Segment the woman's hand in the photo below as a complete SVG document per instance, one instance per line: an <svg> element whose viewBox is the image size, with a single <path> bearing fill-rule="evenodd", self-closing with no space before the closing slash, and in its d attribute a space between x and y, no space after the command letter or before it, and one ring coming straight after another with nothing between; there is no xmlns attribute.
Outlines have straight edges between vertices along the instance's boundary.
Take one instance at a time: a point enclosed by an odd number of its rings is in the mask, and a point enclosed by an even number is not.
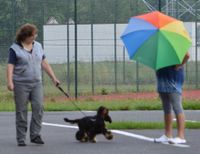
<svg viewBox="0 0 200 154"><path fill-rule="evenodd" d="M7 85L8 90L13 91L14 90L14 86L13 82L9 82Z"/></svg>
<svg viewBox="0 0 200 154"><path fill-rule="evenodd" d="M59 86L60 85L60 81L56 78L51 80L53 81L53 82L55 86Z"/></svg>
<svg viewBox="0 0 200 154"><path fill-rule="evenodd" d="M181 64L179 64L175 66L175 70L180 70L178 69L182 68L183 65Z"/></svg>

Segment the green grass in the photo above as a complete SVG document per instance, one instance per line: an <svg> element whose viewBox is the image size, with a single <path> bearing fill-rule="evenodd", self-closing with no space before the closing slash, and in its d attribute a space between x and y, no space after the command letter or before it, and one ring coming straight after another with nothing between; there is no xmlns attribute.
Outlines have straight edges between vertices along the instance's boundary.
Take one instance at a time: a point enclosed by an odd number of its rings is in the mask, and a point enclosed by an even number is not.
<svg viewBox="0 0 200 154"><path fill-rule="evenodd" d="M122 101L108 101L104 102L104 101L93 102L89 101L85 102L69 102L55 103L57 104L48 102L50 103L45 103L45 110L48 111L73 111L77 110L76 106L77 106L83 110L95 110L100 106L102 105L107 107L108 108L113 111L124 110L161 110L161 104L158 102L146 102L131 100L127 100Z"/></svg>
<svg viewBox="0 0 200 154"><path fill-rule="evenodd" d="M107 126L107 128L112 129L128 129L126 130L131 129L164 129L164 123L162 122L140 122L124 121L117 121L115 122L114 122L110 124L106 124ZM200 122L186 122L185 124L185 128L190 129L200 129ZM177 128L177 127L176 123L173 123L173 128Z"/></svg>
<svg viewBox="0 0 200 154"><path fill-rule="evenodd" d="M150 100L136 100L132 99L117 101L94 101L91 99L87 99L89 100L80 101L76 102L76 101L54 102L45 102L44 107L46 111L74 111L78 110L76 106L77 106L83 110L95 110L100 106L102 105L107 107L108 108L113 111L117 111L122 110L120 111L133 110L162 110L162 108L160 100L156 99ZM200 110L200 105L199 101L193 100L195 101L191 100L189 101L185 101L183 102L183 106L185 110Z"/></svg>
<svg viewBox="0 0 200 154"><path fill-rule="evenodd" d="M117 101L95 101L91 99L86 100L82 101L71 101L67 100L63 102L58 102L54 99L51 99L49 102L45 101L44 106L45 111L77 111L79 107L82 110L95 110L100 106L102 105L107 107L108 108L113 111L117 111L119 110L123 111L130 110L161 110L162 108L160 100L156 99L148 100L136 100L132 99ZM15 107L14 106L13 100L10 97L12 96L8 96L8 98L4 97L6 98L2 100L0 100L0 111L14 111ZM185 110L200 110L200 105L199 101L195 100L187 100L183 102L183 106ZM77 105L78 107L78 108L76 107Z"/></svg>

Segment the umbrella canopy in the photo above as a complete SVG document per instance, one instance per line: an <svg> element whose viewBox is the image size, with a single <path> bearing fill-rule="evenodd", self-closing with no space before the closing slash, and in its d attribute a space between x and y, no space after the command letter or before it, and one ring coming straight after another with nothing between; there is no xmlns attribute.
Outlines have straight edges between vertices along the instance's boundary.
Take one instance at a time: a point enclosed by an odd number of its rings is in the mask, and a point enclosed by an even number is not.
<svg viewBox="0 0 200 154"><path fill-rule="evenodd" d="M177 64L181 64L184 57L191 45L191 40L183 24L183 22L172 17L166 15L158 11L153 11L153 12L137 16L131 18L125 30L121 36L121 38L125 45L127 49L130 58L138 61L156 70L168 66Z"/></svg>

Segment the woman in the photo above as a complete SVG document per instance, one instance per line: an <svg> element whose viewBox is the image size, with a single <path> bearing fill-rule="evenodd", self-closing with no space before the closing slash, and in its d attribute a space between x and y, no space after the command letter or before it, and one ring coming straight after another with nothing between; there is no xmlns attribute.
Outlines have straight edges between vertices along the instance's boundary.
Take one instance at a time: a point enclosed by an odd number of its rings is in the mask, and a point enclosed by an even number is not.
<svg viewBox="0 0 200 154"><path fill-rule="evenodd" d="M56 78L56 77L52 69L48 63L44 54L43 49L40 43L35 40L37 36L37 31L38 31L36 26L31 24L26 24L21 26L18 30L16 34L16 41L10 46L9 53L7 69L7 87L9 90L14 92L14 98L16 110L16 137L18 146L26 146L25 142L27 130L27 111L28 113L27 106L29 100L31 102L32 114L30 125L30 139L32 143L41 144L45 144L41 137L40 133L43 114L43 94L42 77L41 73L42 69L47 73L52 80L55 86L61 82Z"/></svg>
<svg viewBox="0 0 200 154"><path fill-rule="evenodd" d="M187 61L189 58L189 53L186 53L186 54L182 62L182 64L173 66L166 67L161 69L156 72L157 80L157 90L161 99L163 107L164 113L165 130L165 134L160 137L155 139L155 142L167 142L171 143L178 144L186 143L185 136L184 137L185 121L185 117L182 105L182 88L184 80L184 73L183 66ZM176 119L177 125L177 135L174 139L173 137L173 130L172 126L173 118L172 110L174 111Z"/></svg>

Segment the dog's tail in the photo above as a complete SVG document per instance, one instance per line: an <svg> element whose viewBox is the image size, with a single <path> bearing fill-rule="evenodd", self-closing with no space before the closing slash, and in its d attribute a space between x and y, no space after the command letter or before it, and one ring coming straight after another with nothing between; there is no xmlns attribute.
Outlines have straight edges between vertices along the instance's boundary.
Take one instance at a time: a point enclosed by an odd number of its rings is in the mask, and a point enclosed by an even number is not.
<svg viewBox="0 0 200 154"><path fill-rule="evenodd" d="M65 123L66 122L70 122L68 123L74 124L79 122L79 119L71 120L67 118L64 118Z"/></svg>

